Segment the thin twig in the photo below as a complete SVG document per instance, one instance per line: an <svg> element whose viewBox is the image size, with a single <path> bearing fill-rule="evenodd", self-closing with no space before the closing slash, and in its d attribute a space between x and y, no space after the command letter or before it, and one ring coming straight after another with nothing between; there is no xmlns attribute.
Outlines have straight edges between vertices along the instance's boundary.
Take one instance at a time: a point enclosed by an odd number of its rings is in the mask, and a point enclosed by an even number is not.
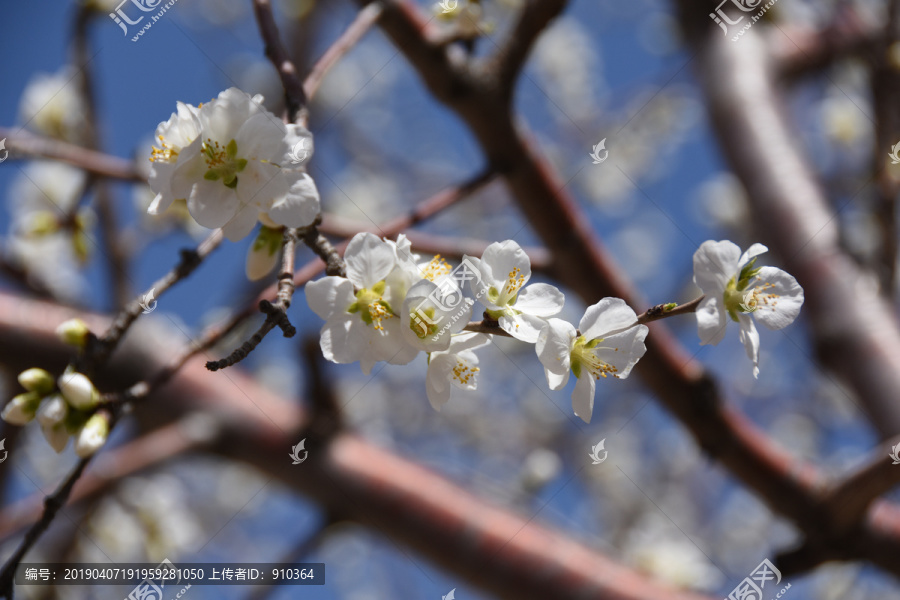
<svg viewBox="0 0 900 600"><path fill-rule="evenodd" d="M465 331L481 333L500 336L503 337L512 337L511 335L500 327L498 322L487 319L480 321L474 321L467 324L464 328Z"/></svg>
<svg viewBox="0 0 900 600"><path fill-rule="evenodd" d="M266 319L257 332L225 358L206 362L207 370L214 371L231 366L247 357L262 341L267 334L277 326L282 330L284 337L292 337L296 334L296 330L290 322L286 312L290 305L295 288L293 277L295 255L298 230L293 228L285 228L283 240L282 266L279 274L276 297L276 302L272 303L265 299L259 301L259 309L266 315Z"/></svg>
<svg viewBox="0 0 900 600"><path fill-rule="evenodd" d="M668 304L657 304L638 316L637 324L644 324L669 317L696 312L698 306L705 296L701 296L693 300L682 305L674 306L674 303Z"/></svg>
<svg viewBox="0 0 900 600"><path fill-rule="evenodd" d="M287 111L288 122L306 121L307 97L296 67L289 57L286 50L281 41L279 31L273 15L271 4L269 0L254 0L253 5L261 36L265 44L265 54L272 63L279 75L285 92L285 100Z"/></svg>
<svg viewBox="0 0 900 600"><path fill-rule="evenodd" d="M216 229L194 249L184 249L180 251L181 257L179 263L170 271L151 285L150 289L141 296L130 301L126 306L117 316L108 330L100 340L96 349L88 359L93 365L102 364L109 356L117 346L124 334L137 318L148 309L148 302L150 298L158 298L171 287L180 281L186 278L198 267L207 256L219 246L223 239L222 229Z"/></svg>
<svg viewBox="0 0 900 600"><path fill-rule="evenodd" d="M346 277L346 268L340 253L319 231L319 226L322 220L322 215L320 214L316 221L309 226L300 229L299 234L300 238L304 243L308 247L325 263L325 270L327 275Z"/></svg>
<svg viewBox="0 0 900 600"><path fill-rule="evenodd" d="M44 509L40 519L30 527L19 546L6 562L0 571L0 597L12 600L13 596L13 587L16 569L25 555L48 528L58 512L65 504L75 484L81 476L91 458L82 458L55 492L44 499Z"/></svg>
<svg viewBox="0 0 900 600"><path fill-rule="evenodd" d="M318 90L327 72L348 52L358 43L377 21L382 12L381 2L373 2L359 11L355 19L339 38L331 45L315 64L308 74L303 84L303 88L308 102L312 99Z"/></svg>

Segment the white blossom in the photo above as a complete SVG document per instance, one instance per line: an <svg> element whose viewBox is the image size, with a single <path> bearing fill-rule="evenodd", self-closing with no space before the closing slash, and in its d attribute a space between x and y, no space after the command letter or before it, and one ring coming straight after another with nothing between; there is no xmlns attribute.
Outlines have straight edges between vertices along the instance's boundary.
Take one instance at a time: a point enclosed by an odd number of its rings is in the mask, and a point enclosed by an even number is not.
<svg viewBox="0 0 900 600"><path fill-rule="evenodd" d="M23 92L19 107L20 119L26 127L48 136L83 145L86 123L86 112L82 97L78 90L78 81L76 73L71 67L67 67L55 74L38 73L30 79Z"/></svg>
<svg viewBox="0 0 900 600"><path fill-rule="evenodd" d="M48 288L58 297L72 300L78 298L87 286L79 271L91 247L90 238L95 218L89 208L76 208L86 179L83 172L66 164L43 161L36 161L25 166L21 175L14 179L9 197L10 213L10 234L6 251L11 262L22 268L35 283ZM70 226L62 225L69 220Z"/></svg>
<svg viewBox="0 0 900 600"><path fill-rule="evenodd" d="M427 352L446 351L451 343L451 335L461 332L471 318L473 302L469 299L462 296L462 291L455 284L451 277L441 280L441 286L428 279L422 279L409 290L404 301L401 316L409 316L401 329L404 338L410 345Z"/></svg>
<svg viewBox="0 0 900 600"><path fill-rule="evenodd" d="M463 261L468 261L478 272L477 276L470 280L472 290L478 300L487 307L487 315L498 321L501 328L515 338L530 343L534 343L547 318L559 313L564 305L564 295L552 285L541 283L525 286L531 276L530 258L514 240L493 243L486 248L481 259L465 256Z"/></svg>
<svg viewBox="0 0 900 600"><path fill-rule="evenodd" d="M368 375L376 362L383 361L393 364L408 364L419 351L406 343L400 330L403 325L396 311L400 311L407 289L407 277L397 265L394 247L370 233L359 233L351 240L344 255L347 277L328 276L307 284L305 288L307 301L311 309L326 322L321 331L320 345L325 359L342 364L359 362L364 373Z"/></svg>
<svg viewBox="0 0 900 600"><path fill-rule="evenodd" d="M793 276L775 267L754 267L757 256L768 251L766 246L756 243L742 254L739 247L731 241L710 241L703 243L693 256L694 281L705 295L696 312L701 344L718 344L724 337L727 327L726 315L740 325L740 339L753 365L754 378L759 376L759 334L750 315L770 329L775 330L788 326L797 317L804 300L803 290Z"/></svg>
<svg viewBox="0 0 900 600"><path fill-rule="evenodd" d="M587 308L577 330L568 322L555 318L549 319L538 337L535 348L538 357L544 367L548 385L553 390L560 390L567 384L570 371L579 379L572 394L573 410L584 422L590 422L595 397L595 379L610 377L625 379L646 350L644 342L649 330L645 325L637 325L637 315L623 300L616 298L604 298L599 302Z"/></svg>
<svg viewBox="0 0 900 600"><path fill-rule="evenodd" d="M312 149L311 135L303 126L283 122L261 106L262 95L251 96L235 88L228 88L215 99L196 108L180 103L176 114L158 126L156 135L162 146L153 150L150 183L157 196L148 211L154 214L162 213L177 199L186 199L188 210L195 221L204 227L221 229L230 240L237 241L248 235L259 219L278 226L299 227L309 225L319 213L319 194L312 179L305 171L305 162L293 165L289 154L299 142Z"/></svg>
<svg viewBox="0 0 900 600"><path fill-rule="evenodd" d="M477 385L477 377L479 360L473 350L488 344L490 340L487 335L471 332L466 332L453 336L446 350L430 353L426 379L426 392L429 402L435 410L439 410L450 399L451 385L461 389L470 390L475 390Z"/></svg>

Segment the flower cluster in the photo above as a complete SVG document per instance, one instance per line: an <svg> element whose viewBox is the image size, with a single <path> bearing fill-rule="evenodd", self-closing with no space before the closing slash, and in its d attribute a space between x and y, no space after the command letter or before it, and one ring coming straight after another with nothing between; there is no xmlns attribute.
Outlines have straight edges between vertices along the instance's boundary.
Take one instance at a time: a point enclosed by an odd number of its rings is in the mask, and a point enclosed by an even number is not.
<svg viewBox="0 0 900 600"><path fill-rule="evenodd" d="M465 256L455 269L438 256L427 263L411 252L409 240L401 234L396 242L362 232L351 240L344 255L347 277L329 276L306 285L306 298L312 310L326 322L321 331L320 345L325 358L339 364L360 362L364 374L369 374L376 363L408 364L422 351L429 355L425 389L431 405L438 410L449 400L451 388L476 389L479 360L474 351L490 343L490 335L467 330L475 301L464 296L466 287L483 306L485 322L477 330L494 327L523 342L533 344L551 390L565 388L572 373L577 380L572 397L574 414L589 423L599 379L626 378L646 351L645 340L650 331L623 299L607 297L587 308L577 327L556 317L564 307L564 296L555 286L530 282L531 268L527 254L512 240L490 244L480 258ZM757 376L759 338L750 314L769 328L780 329L797 318L804 294L794 278L778 268L755 266L756 257L767 249L756 243L743 256L733 242L704 242L694 257L695 281L705 294L696 313L702 343L718 343L724 336L727 314L741 325L741 335Z"/></svg>
<svg viewBox="0 0 900 600"><path fill-rule="evenodd" d="M155 135L158 145L152 149L149 185L156 195L148 210L152 214L162 214L177 200L184 200L193 219L206 228L221 228L228 239L236 241L246 237L259 221L273 230L282 227L302 227L311 224L319 213L319 193L305 166L311 156L312 136L302 125L284 123L262 106L262 95L252 96L235 88L228 88L211 101L197 107L179 102L175 113L166 121L159 124ZM293 149L299 146L306 149L300 161Z"/></svg>
<svg viewBox="0 0 900 600"><path fill-rule="evenodd" d="M100 394L89 378L70 367L56 379L44 369L31 368L19 374L18 382L26 392L17 395L4 407L0 417L10 424L22 426L36 419L47 441L58 454L68 445L69 436L75 436L75 453L81 457L90 456L105 443L109 430L109 422L107 414L96 410L100 400ZM63 323L56 331L61 340L69 344L82 347L89 334L85 324L77 319Z"/></svg>
<svg viewBox="0 0 900 600"><path fill-rule="evenodd" d="M337 363L360 362L364 373L369 374L376 363L407 364L421 351L428 353L426 392L431 405L438 410L449 400L451 387L475 390L479 362L474 350L490 343L488 335L464 330L472 314L474 301L464 296L465 286L484 307L484 317L515 339L536 345L538 357L544 365L550 387L557 390L566 384L570 370L579 380L573 400L576 414L587 422L590 418L594 392L594 379L609 376L625 378L645 350L643 343L647 330L621 299L605 299L589 309L581 323L582 333L555 317L564 307L564 296L556 287L543 283L529 283L532 268L527 254L512 240L489 245L480 258L464 256L460 266L453 268L438 256L426 263L410 252L409 242L402 234L395 243L365 232L352 238L344 255L348 277L326 277L306 285L307 301L314 312L326 321L322 329L320 344L325 358Z"/></svg>

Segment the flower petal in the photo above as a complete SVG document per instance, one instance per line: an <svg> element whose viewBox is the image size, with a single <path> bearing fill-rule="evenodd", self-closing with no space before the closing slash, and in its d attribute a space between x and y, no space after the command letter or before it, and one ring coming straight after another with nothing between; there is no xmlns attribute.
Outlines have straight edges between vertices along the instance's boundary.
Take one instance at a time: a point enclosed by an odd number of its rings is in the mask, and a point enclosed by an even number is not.
<svg viewBox="0 0 900 600"><path fill-rule="evenodd" d="M579 332L589 340L602 338L630 327L637 321L637 314L620 298L607 297L602 299L597 303L587 308L579 324Z"/></svg>
<svg viewBox="0 0 900 600"><path fill-rule="evenodd" d="M563 293L555 287L551 285L543 283L536 283L526 287L519 292L517 299L514 305L515 309L539 317L549 317L557 314L562 310L565 300Z"/></svg>
<svg viewBox="0 0 900 600"><path fill-rule="evenodd" d="M738 317L740 325L740 339L744 346L747 355L753 363L753 376L758 379L759 369L759 334L751 318L746 314L739 314Z"/></svg>
<svg viewBox="0 0 900 600"><path fill-rule="evenodd" d="M536 341L535 350L540 362L544 367L550 389L555 390L561 389L567 382L571 366L570 357L576 335L575 328L569 323L560 319L553 318L548 320L541 330Z"/></svg>
<svg viewBox="0 0 900 600"><path fill-rule="evenodd" d="M530 259L515 240L492 243L486 248L482 256L482 261L488 264L492 273L493 279L491 283L500 289L505 285L509 273L517 269L524 278L525 284L530 279L531 273Z"/></svg>
<svg viewBox="0 0 900 600"><path fill-rule="evenodd" d="M171 205L174 201L174 197L170 193L166 192L167 193L158 193L154 198L147 210L148 214L159 215L165 212Z"/></svg>
<svg viewBox="0 0 900 600"><path fill-rule="evenodd" d="M700 303L696 311L696 315L698 326L698 333L701 340L701 345L705 345L709 344L716 345L724 338L727 328L726 314L721 294L706 296Z"/></svg>
<svg viewBox="0 0 900 600"><path fill-rule="evenodd" d="M498 320L501 328L515 338L521 341L529 343L535 343L540 333L546 322L543 318L523 313L521 314L505 314L500 316Z"/></svg>
<svg viewBox="0 0 900 600"><path fill-rule="evenodd" d="M188 210L195 221L202 226L213 229L222 227L234 217L240 205L237 195L221 183L206 180L201 177L194 182L187 204Z"/></svg>
<svg viewBox="0 0 900 600"><path fill-rule="evenodd" d="M639 325L617 334L607 336L601 344L594 350L594 354L602 361L616 368L616 376L621 379L627 378L634 366L647 350L644 342L649 332L649 328L645 325Z"/></svg>
<svg viewBox="0 0 900 600"><path fill-rule="evenodd" d="M368 334L363 330L366 326L361 320L352 318L348 313L347 317L338 318L329 320L321 329L320 347L325 358L330 361L341 364L349 364L361 360L365 350L365 344L360 344L359 340Z"/></svg>
<svg viewBox="0 0 900 600"><path fill-rule="evenodd" d="M457 353L485 346L491 343L491 339L485 334L473 332L464 332L452 336L450 346L447 353Z"/></svg>
<svg viewBox="0 0 900 600"><path fill-rule="evenodd" d="M277 224L289 227L304 227L310 225L320 213L320 197L314 181L308 174L297 171L286 171L282 173L289 187L287 192L284 196L276 198L267 212L268 217Z"/></svg>
<svg viewBox="0 0 900 600"><path fill-rule="evenodd" d="M288 181L282 169L270 163L261 162L256 160L250 160L242 171L237 175L237 186L234 191L240 201L245 204L255 206L262 210L267 211L271 209L276 200L284 198L289 192ZM225 186L220 182L215 182L220 186Z"/></svg>
<svg viewBox="0 0 900 600"><path fill-rule="evenodd" d="M456 363L455 356L444 354L437 355L433 355L427 369L426 378L426 394L431 405L435 410L440 411L443 405L449 401L451 392L450 377L452 370Z"/></svg>
<svg viewBox="0 0 900 600"><path fill-rule="evenodd" d="M382 240L372 233L365 232L358 234L352 238L345 252L344 258L346 265L348 278L357 288L368 288L382 280L390 273L394 266L395 260L393 249Z"/></svg>
<svg viewBox="0 0 900 600"><path fill-rule="evenodd" d="M488 290L491 286L493 281L493 276L491 267L480 259L466 255L463 255L462 264L466 266L468 272L473 272L474 277L469 280L470 284L470 288L476 300L480 301L485 306L491 309L499 308L488 300Z"/></svg>
<svg viewBox="0 0 900 600"><path fill-rule="evenodd" d="M704 242L694 254L693 259L694 283L698 285L705 294L713 294L720 295L724 290L727 283L731 277L735 276L739 268L739 261L741 254L740 248L731 241L725 240L717 242L710 240Z"/></svg>
<svg viewBox="0 0 900 600"><path fill-rule="evenodd" d="M593 408L595 392L595 382L593 377L588 373L583 372L581 377L577 379L577 383L572 395L572 401L574 413L586 423L590 423Z"/></svg>
<svg viewBox="0 0 900 600"><path fill-rule="evenodd" d="M355 297L352 283L345 278L329 276L307 283L304 288L308 305L321 319L330 320L334 315L342 313L347 314L346 310L354 301Z"/></svg>
<svg viewBox="0 0 900 600"><path fill-rule="evenodd" d="M768 252L768 248L764 245L760 243L755 243L742 254L738 262L739 269L741 268L749 262L753 258L764 253Z"/></svg>
<svg viewBox="0 0 900 600"><path fill-rule="evenodd" d="M757 309L752 313L756 320L768 328L774 330L780 329L792 323L798 315L804 301L804 294L803 290L794 277L782 270L774 267L762 267L758 275L758 281L754 283L754 288L764 287L757 296Z"/></svg>
<svg viewBox="0 0 900 600"><path fill-rule="evenodd" d="M248 235L254 228L258 220L259 211L257 207L245 205L240 208L232 219L223 226L223 234L231 241L239 241Z"/></svg>

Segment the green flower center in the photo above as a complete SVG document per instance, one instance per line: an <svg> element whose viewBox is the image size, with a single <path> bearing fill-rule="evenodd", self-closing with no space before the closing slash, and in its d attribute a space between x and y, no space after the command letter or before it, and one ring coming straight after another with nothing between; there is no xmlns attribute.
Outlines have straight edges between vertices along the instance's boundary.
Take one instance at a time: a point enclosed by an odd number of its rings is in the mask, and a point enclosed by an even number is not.
<svg viewBox="0 0 900 600"><path fill-rule="evenodd" d="M233 189L237 187L238 179L237 174L244 170L248 161L243 158L237 158L237 142L233 139L222 149L218 142L208 138L201 146L208 169L203 178L210 181L221 180L226 187Z"/></svg>
<svg viewBox="0 0 900 600"><path fill-rule="evenodd" d="M576 377L581 378L582 370L586 369L590 375L597 379L601 377L606 378L609 374L614 377L618 377L618 368L603 361L596 355L595 351L604 338L589 340L584 336L579 336L575 341L574 347L570 353L571 368ZM618 347L613 349L618 352Z"/></svg>
<svg viewBox="0 0 900 600"><path fill-rule="evenodd" d="M372 325L376 330L383 331L382 321L395 316L389 303L382 298L386 288L386 282L382 280L370 288L363 288L356 292L356 300L346 311L352 314L359 313L360 317L366 325Z"/></svg>
<svg viewBox="0 0 900 600"><path fill-rule="evenodd" d="M423 310L420 309L410 313L410 318L409 327L415 333L419 339L424 339L428 337L432 337L437 334L440 329L434 320L435 312L435 307L430 307Z"/></svg>

